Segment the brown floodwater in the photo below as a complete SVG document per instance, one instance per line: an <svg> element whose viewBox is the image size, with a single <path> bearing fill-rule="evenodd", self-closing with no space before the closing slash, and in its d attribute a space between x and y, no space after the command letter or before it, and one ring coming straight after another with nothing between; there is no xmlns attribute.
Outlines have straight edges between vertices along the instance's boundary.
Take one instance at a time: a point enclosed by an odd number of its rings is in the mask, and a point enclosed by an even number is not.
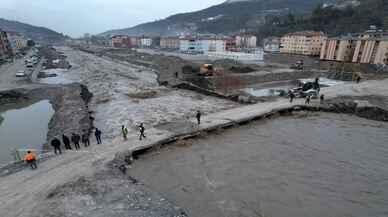
<svg viewBox="0 0 388 217"><path fill-rule="evenodd" d="M276 217L305 216L317 217L370 216L388 216L388 123L362 119L354 116L322 113L311 113L307 115L280 117L272 120L260 121L194 140L192 146L182 147L169 147L142 156L133 166L129 173L143 183L163 195L178 206L183 207L191 217L251 217L255 216Z"/></svg>

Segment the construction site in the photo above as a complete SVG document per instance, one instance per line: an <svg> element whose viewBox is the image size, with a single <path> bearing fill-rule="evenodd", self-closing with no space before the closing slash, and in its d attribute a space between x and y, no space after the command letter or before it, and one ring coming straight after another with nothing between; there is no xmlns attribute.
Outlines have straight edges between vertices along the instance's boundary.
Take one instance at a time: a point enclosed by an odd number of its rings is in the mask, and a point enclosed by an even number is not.
<svg viewBox="0 0 388 217"><path fill-rule="evenodd" d="M1 147L0 164L0 216L15 217L37 217L156 216L181 216L208 217L227 216L384 216L388 215L388 171L386 166L388 162L388 74L346 69L334 70L331 66L296 57L287 61L270 56L261 63L245 63L219 55L205 59L193 56L92 46L41 47L37 53L39 60L25 77L15 77L15 73L25 67L25 60L21 59L0 68L0 136L6 144ZM53 138L88 131L92 145L79 151L68 150L55 157L50 142ZM27 150L33 150L38 157L38 168L32 171L21 159ZM95 128L102 130L102 144L97 145L94 136ZM139 141L139 126L144 123L146 139ZM121 126L128 127L128 138L123 140ZM17 139L8 132L20 128ZM195 120L198 110L202 115L200 124ZM296 96L290 103L290 95ZM306 105L306 97L312 100Z"/></svg>

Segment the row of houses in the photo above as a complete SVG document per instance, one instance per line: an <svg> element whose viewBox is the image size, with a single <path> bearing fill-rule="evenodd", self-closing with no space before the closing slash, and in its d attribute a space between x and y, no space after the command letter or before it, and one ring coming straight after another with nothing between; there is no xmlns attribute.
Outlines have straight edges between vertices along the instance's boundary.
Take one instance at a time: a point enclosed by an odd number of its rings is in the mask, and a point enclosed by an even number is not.
<svg viewBox="0 0 388 217"><path fill-rule="evenodd" d="M257 44L257 40L256 36L252 35L245 34L243 35L238 35L233 37L221 36L215 36L213 35L207 36L171 37L161 37L157 38L143 37L133 37L125 35L116 35L111 38L111 46L118 48L128 48L139 47L143 48L152 47L159 47L162 49L179 50L183 52L203 52L212 51L216 52L229 51L236 51L244 49L256 48Z"/></svg>
<svg viewBox="0 0 388 217"><path fill-rule="evenodd" d="M321 60L358 63L377 64L388 64L388 32L373 28L363 33L350 34L346 36L328 38L323 32L306 31L291 33L289 33L281 37L271 37L264 40L264 52L278 52L288 54L292 54L314 56L319 56Z"/></svg>
<svg viewBox="0 0 388 217"><path fill-rule="evenodd" d="M126 48L141 47L145 48L147 47L151 47L153 44L153 38L145 37L133 37L125 35L116 35L112 37L111 38L111 46L117 48Z"/></svg>
<svg viewBox="0 0 388 217"><path fill-rule="evenodd" d="M27 47L28 45L28 39L26 38L22 35L18 33L14 32L6 32L0 29L0 59L3 60L11 57L19 53L19 51Z"/></svg>

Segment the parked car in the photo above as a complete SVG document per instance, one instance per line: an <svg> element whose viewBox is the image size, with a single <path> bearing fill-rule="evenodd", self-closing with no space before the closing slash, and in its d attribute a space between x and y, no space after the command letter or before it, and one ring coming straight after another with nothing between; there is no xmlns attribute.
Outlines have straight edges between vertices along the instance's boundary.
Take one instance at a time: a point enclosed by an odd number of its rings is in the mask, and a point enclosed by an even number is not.
<svg viewBox="0 0 388 217"><path fill-rule="evenodd" d="M26 71L21 70L19 71L14 75L17 77L26 77L27 76L25 72Z"/></svg>

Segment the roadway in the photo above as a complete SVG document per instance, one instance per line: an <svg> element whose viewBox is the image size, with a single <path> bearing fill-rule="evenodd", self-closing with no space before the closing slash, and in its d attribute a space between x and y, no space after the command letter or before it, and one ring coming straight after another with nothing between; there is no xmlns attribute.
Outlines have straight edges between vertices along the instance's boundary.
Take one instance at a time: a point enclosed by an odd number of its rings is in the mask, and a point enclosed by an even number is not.
<svg viewBox="0 0 388 217"><path fill-rule="evenodd" d="M0 66L0 90L15 88L16 88L25 84L29 83L30 81L28 78L28 76L23 78L16 77L15 74L19 71L27 71L25 65L25 60L31 55L32 51L30 50L27 54L21 58L16 59L11 63L4 64ZM39 70L39 67L33 69L36 71Z"/></svg>

